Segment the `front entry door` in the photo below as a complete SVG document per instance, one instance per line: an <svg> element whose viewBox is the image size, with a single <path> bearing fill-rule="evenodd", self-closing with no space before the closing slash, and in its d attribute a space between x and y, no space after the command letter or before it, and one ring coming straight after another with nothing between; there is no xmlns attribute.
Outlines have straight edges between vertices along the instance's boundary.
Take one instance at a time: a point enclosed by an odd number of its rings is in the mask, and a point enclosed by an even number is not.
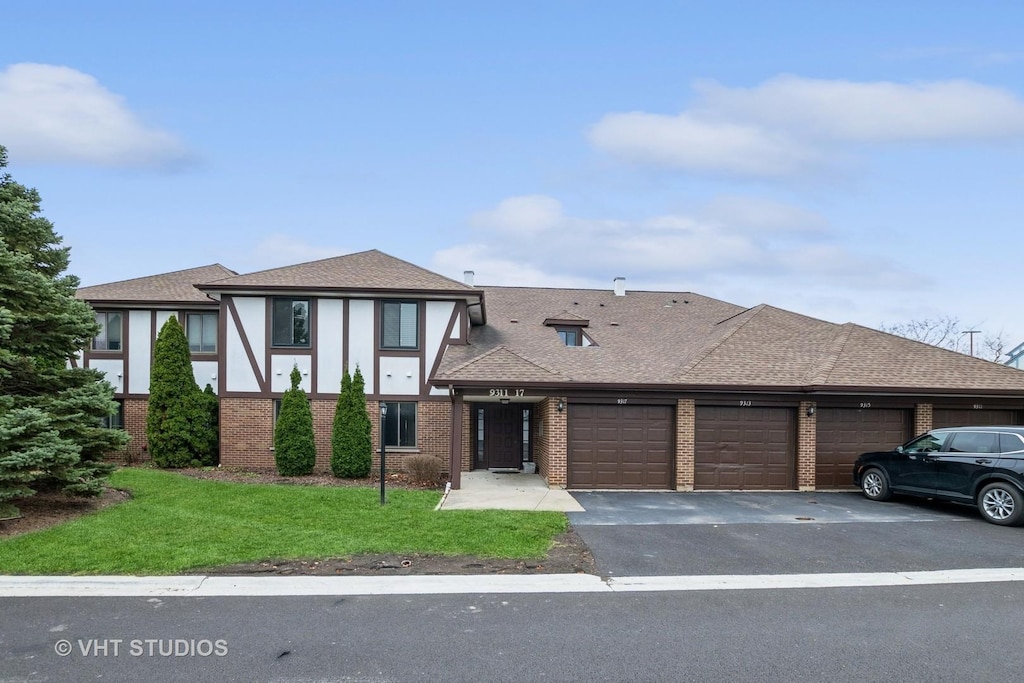
<svg viewBox="0 0 1024 683"><path fill-rule="evenodd" d="M484 468L511 468L520 469L522 460L522 432L523 426L522 407L509 404L484 405L484 436L483 440L484 456Z"/></svg>

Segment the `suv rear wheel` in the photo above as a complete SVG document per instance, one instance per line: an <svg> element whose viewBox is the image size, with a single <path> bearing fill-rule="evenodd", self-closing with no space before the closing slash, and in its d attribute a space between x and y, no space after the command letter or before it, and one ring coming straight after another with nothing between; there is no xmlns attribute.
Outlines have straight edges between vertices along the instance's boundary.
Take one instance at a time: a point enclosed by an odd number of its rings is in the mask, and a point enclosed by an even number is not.
<svg viewBox="0 0 1024 683"><path fill-rule="evenodd" d="M999 525L1012 526L1021 524L1024 519L1024 497L1019 490L1010 484L1003 482L997 482L984 487L979 495L977 504L983 518L987 521Z"/></svg>

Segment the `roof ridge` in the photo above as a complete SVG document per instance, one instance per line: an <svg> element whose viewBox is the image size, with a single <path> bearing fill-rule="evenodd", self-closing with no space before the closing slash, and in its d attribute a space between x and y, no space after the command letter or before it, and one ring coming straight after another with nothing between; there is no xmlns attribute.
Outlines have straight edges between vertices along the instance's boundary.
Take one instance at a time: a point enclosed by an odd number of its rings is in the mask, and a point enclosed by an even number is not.
<svg viewBox="0 0 1024 683"><path fill-rule="evenodd" d="M759 304L720 321L716 325L732 320L746 313L753 312L748 318L731 330L724 334L716 341L710 345L701 353L694 356L692 360L685 364L681 369L677 376L680 379L702 362L728 339L734 335L752 320L765 310L766 304Z"/></svg>
<svg viewBox="0 0 1024 683"><path fill-rule="evenodd" d="M837 325L832 337L826 346L826 350L821 353L804 376L804 383L809 384L827 384L829 378L832 374L838 361L842 354L853 332L853 327L851 323ZM820 377L820 381L816 379Z"/></svg>

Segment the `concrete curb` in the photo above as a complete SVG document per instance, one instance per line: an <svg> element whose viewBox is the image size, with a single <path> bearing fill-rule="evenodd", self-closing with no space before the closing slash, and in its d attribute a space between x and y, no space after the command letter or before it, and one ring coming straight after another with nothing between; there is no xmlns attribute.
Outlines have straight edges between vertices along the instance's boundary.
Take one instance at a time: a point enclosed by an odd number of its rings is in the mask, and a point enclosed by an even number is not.
<svg viewBox="0 0 1024 683"><path fill-rule="evenodd" d="M715 575L619 577L603 578L588 574L512 575L448 575L381 577L319 577L313 576L267 577L178 576L160 577L104 576L80 577L0 576L0 597L226 597L249 596L334 596L446 594L573 593L608 593L631 592L840 588L876 586L913 586L1024 581L1024 568L985 568L952 570L904 572L767 575Z"/></svg>

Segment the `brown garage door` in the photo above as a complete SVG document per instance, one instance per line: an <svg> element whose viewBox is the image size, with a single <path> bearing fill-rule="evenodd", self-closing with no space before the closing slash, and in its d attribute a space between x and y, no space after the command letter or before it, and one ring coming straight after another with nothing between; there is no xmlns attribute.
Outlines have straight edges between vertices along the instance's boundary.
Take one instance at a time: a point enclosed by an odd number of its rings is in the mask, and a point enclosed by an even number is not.
<svg viewBox="0 0 1024 683"><path fill-rule="evenodd" d="M795 410L788 408L698 406L696 410L695 461L695 488L737 490L794 489L795 485L796 440L795 435Z"/></svg>
<svg viewBox="0 0 1024 683"><path fill-rule="evenodd" d="M902 409L819 408L817 414L816 489L853 488L852 473L853 463L862 452L890 450L910 439L911 411Z"/></svg>
<svg viewBox="0 0 1024 683"><path fill-rule="evenodd" d="M999 409L944 409L936 408L933 412L933 428L963 426L977 426L1016 425L1021 424L1019 411Z"/></svg>
<svg viewBox="0 0 1024 683"><path fill-rule="evenodd" d="M608 405L570 404L568 416L568 484L570 488L611 489L672 489L674 443L673 408L668 406Z"/></svg>

